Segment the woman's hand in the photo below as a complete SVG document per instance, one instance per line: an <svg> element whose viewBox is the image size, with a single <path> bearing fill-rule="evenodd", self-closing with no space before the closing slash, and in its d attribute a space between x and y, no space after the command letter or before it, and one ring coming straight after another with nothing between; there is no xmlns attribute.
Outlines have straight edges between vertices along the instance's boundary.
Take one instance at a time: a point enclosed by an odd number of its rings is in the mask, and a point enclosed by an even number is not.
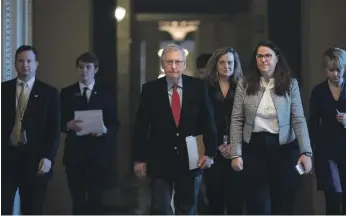
<svg viewBox="0 0 346 216"><path fill-rule="evenodd" d="M231 164L232 168L236 171L242 171L243 169L243 162L242 157L238 157L233 159L232 158Z"/></svg>
<svg viewBox="0 0 346 216"><path fill-rule="evenodd" d="M306 174L311 172L312 168L312 162L311 157L305 156L307 155L302 154L299 159L298 162L299 163L301 163L304 168L304 173Z"/></svg>

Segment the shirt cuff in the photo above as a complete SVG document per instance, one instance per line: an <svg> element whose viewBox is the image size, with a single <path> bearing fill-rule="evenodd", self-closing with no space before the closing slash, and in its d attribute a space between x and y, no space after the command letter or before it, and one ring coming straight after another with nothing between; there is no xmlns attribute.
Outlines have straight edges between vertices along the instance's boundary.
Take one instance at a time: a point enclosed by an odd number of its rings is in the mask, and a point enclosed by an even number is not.
<svg viewBox="0 0 346 216"><path fill-rule="evenodd" d="M100 136L106 134L108 130L105 126L106 125L101 126L103 127L103 129L102 133L101 133L96 136Z"/></svg>
<svg viewBox="0 0 346 216"><path fill-rule="evenodd" d="M103 134L106 134L108 130L107 129L104 124L103 127Z"/></svg>

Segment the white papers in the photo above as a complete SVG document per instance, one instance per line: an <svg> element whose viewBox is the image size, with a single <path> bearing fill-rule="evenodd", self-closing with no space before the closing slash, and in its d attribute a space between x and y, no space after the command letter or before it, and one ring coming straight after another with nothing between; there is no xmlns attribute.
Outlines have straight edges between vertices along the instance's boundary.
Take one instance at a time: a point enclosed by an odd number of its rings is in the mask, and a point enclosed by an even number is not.
<svg viewBox="0 0 346 216"><path fill-rule="evenodd" d="M196 137L190 136L189 136L185 138L187 147L189 163L189 169L192 170L198 168L199 168L198 165L199 158L197 142Z"/></svg>
<svg viewBox="0 0 346 216"><path fill-rule="evenodd" d="M103 117L102 110L88 110L84 111L75 111L74 115L74 119L77 120L81 120L81 122L77 124L83 129L80 131L76 132L77 136L79 136L86 135L91 133L102 134L103 132L103 125L104 125L103 121Z"/></svg>

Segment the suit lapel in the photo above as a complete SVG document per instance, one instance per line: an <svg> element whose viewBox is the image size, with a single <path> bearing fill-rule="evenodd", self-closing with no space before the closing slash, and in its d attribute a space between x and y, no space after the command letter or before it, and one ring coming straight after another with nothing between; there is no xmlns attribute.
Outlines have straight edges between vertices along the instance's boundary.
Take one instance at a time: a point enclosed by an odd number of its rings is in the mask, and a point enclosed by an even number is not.
<svg viewBox="0 0 346 216"><path fill-rule="evenodd" d="M78 97L82 96L81 92L78 81L77 83L75 83L73 88L74 90L74 97Z"/></svg>
<svg viewBox="0 0 346 216"><path fill-rule="evenodd" d="M39 100L41 96L40 93L40 84L36 79L33 85L32 89L30 93L26 107L24 113L23 119L25 119L25 117L29 115L31 117L30 112L37 110L37 103Z"/></svg>
<svg viewBox="0 0 346 216"><path fill-rule="evenodd" d="M9 90L10 94L4 98L8 98L9 106L9 111L8 115L11 116L12 121L15 122L16 112L16 102L17 98L16 91L17 80L16 79L12 79L10 85Z"/></svg>
<svg viewBox="0 0 346 216"><path fill-rule="evenodd" d="M182 97L181 112L179 124L179 127L181 127L184 122L184 121L188 116L188 110L190 106L190 104L189 104L191 100L192 94L193 92L191 88L192 88L191 84L189 83L189 79L187 79L183 74L182 78L183 88Z"/></svg>
<svg viewBox="0 0 346 216"><path fill-rule="evenodd" d="M72 89L73 89L71 93L74 94L71 97L71 102L73 105L73 109L76 110L84 110L86 109L84 99L83 101L82 95L79 84L79 82L76 82L73 87Z"/></svg>
<svg viewBox="0 0 346 216"><path fill-rule="evenodd" d="M91 92L88 103L88 107L89 109L94 107L98 105L99 105L98 100L99 97L98 96L99 90L98 92L99 88L96 82L95 83L95 84Z"/></svg>
<svg viewBox="0 0 346 216"><path fill-rule="evenodd" d="M160 88L158 92L161 99L162 100L158 100L163 102L163 104L162 104L164 111L163 109L163 113L167 113L168 116L167 116L171 124L175 126L173 127L176 127L172 111L169 99L168 92L168 86L166 78L163 78L161 79Z"/></svg>

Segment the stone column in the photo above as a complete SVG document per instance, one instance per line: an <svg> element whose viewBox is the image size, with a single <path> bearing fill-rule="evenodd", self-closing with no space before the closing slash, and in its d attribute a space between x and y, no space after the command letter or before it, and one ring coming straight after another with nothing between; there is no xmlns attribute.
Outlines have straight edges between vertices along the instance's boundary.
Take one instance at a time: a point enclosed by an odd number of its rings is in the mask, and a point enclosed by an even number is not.
<svg viewBox="0 0 346 216"><path fill-rule="evenodd" d="M131 153L130 148L131 138L131 123L130 118L131 114L130 107L131 99L130 95L131 85L131 69L130 65L131 57L131 41L132 43L131 35L132 9L131 0L114 0L116 8L118 6L124 8L126 11L125 17L117 22L114 28L116 28L116 37L113 39L116 40L116 83L115 83L117 95L117 108L118 118L121 124L120 129L117 134L116 160L117 186L114 190L107 191L105 195L104 202L105 206L121 206L125 205L125 200L121 198L120 188L125 184L127 174L129 173L132 168L130 165L130 159Z"/></svg>
<svg viewBox="0 0 346 216"><path fill-rule="evenodd" d="M32 45L32 0L1 0L2 10L2 19L1 28L3 33L3 37L1 43L1 56L3 64L1 69L2 73L1 77L3 81L11 79L16 76L16 72L14 66L14 56L16 49L23 44Z"/></svg>

